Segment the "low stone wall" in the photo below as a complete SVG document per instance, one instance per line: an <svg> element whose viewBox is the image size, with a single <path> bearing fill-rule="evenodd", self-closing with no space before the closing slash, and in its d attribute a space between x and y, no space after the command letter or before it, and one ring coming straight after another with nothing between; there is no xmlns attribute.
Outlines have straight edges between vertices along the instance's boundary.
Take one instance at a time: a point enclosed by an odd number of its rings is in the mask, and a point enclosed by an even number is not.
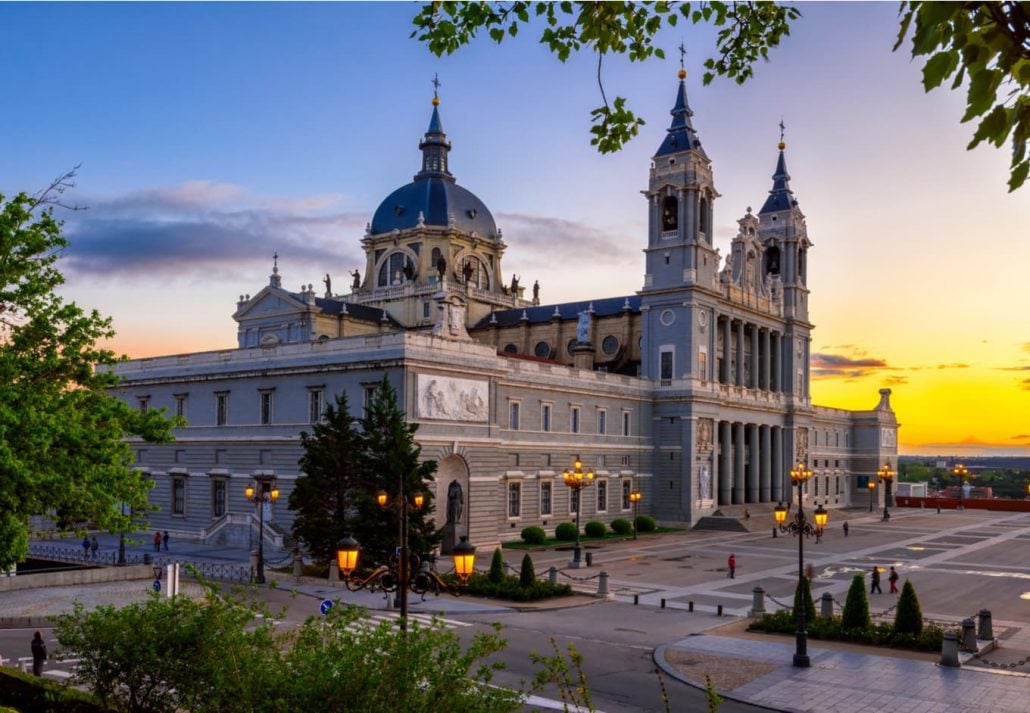
<svg viewBox="0 0 1030 713"><path fill-rule="evenodd" d="M11 577L0 577L0 593L5 592L36 588L91 584L121 581L153 579L154 573L153 567L149 565L134 565L122 567L101 567L86 569L18 575Z"/></svg>

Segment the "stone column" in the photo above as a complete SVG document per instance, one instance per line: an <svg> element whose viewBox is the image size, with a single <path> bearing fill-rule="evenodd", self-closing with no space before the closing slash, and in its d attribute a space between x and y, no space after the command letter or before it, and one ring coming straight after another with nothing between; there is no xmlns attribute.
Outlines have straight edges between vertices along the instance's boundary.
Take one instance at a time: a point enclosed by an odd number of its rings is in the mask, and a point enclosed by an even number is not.
<svg viewBox="0 0 1030 713"><path fill-rule="evenodd" d="M770 345L770 331L767 329L761 329L761 343L762 351L760 387L766 391L771 390L770 379L770 365L771 360Z"/></svg>
<svg viewBox="0 0 1030 713"><path fill-rule="evenodd" d="M735 384L738 386L745 386L744 375L744 324L741 320L737 322L738 327L736 337L737 358L736 379Z"/></svg>
<svg viewBox="0 0 1030 713"><path fill-rule="evenodd" d="M750 329L752 358L751 359L751 371L748 383L749 387L757 390L759 387L759 374L760 370L759 366L760 362L758 325L752 324Z"/></svg>
<svg viewBox="0 0 1030 713"><path fill-rule="evenodd" d="M720 439L720 421L717 419L713 419L712 436L711 475L711 496L714 503L718 506L719 498L720 466L720 458L719 451L721 442Z"/></svg>
<svg viewBox="0 0 1030 713"><path fill-rule="evenodd" d="M775 331L772 336L772 363L771 367L772 371L772 391L779 392L782 390L782 345L781 334Z"/></svg>
<svg viewBox="0 0 1030 713"><path fill-rule="evenodd" d="M770 443L771 439L770 427L765 425L759 426L760 454L759 502L769 502L771 497L771 470L772 456Z"/></svg>
<svg viewBox="0 0 1030 713"><path fill-rule="evenodd" d="M729 316L722 319L723 360L720 370L720 383L725 384L730 384L730 358L731 354L730 343L730 330L731 328Z"/></svg>
<svg viewBox="0 0 1030 713"><path fill-rule="evenodd" d="M782 428L778 426L772 426L772 443L771 454L772 460L771 464L772 468L772 484L771 493L773 501L780 502L784 500L783 481L783 471L782 467L783 459L783 451Z"/></svg>
<svg viewBox="0 0 1030 713"><path fill-rule="evenodd" d="M731 421L720 421L718 430L720 443L722 449L721 456L720 477L718 483L718 505L732 505L733 472L732 468Z"/></svg>
<svg viewBox="0 0 1030 713"><path fill-rule="evenodd" d="M759 448L759 430L757 424L748 424L747 429L748 435L749 457L747 473L747 487L746 502L753 503L759 502L759 467L760 463Z"/></svg>
<svg viewBox="0 0 1030 713"><path fill-rule="evenodd" d="M745 502L745 461L744 456L745 434L745 424L739 422L734 424L733 442L734 452L733 493L733 504L740 504Z"/></svg>
<svg viewBox="0 0 1030 713"><path fill-rule="evenodd" d="M680 234L687 241L691 241L695 239L697 231L693 228L696 221L696 214L697 190L680 190L679 195L680 208L679 215L679 228Z"/></svg>

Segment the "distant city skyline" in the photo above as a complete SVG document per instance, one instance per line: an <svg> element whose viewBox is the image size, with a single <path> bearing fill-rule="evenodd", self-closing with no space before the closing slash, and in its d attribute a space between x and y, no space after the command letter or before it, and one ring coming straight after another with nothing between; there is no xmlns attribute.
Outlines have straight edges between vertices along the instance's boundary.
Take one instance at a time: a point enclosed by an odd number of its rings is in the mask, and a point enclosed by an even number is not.
<svg viewBox="0 0 1030 713"><path fill-rule="evenodd" d="M743 87L722 78L703 88L701 62L714 51L711 27L679 27L658 37L670 60L633 63L611 56L603 67L607 96L624 95L647 124L623 152L601 157L589 143L589 111L600 103L594 57L584 53L561 65L531 35L497 46L486 40L439 60L409 36L416 4L0 4L0 20L11 32L0 50L16 109L0 113L4 165L0 193L35 192L64 170L81 163L71 200L90 209L62 215L72 244L61 263L67 297L114 318L116 351L134 357L234 347L236 298L263 288L277 252L285 286L294 290L330 275L338 292L349 283L346 273L365 264L360 239L379 202L414 175L420 158L416 143L428 124L433 75L440 75L441 118L452 146L451 171L492 210L509 246L503 268L528 285L539 279L543 304L632 294L642 286L647 214L643 197L650 157L663 139L675 93L679 42L687 45L688 92L695 127L711 159L720 199L715 203L715 238L724 255L748 206L758 210L771 186L781 119L786 123L787 166L809 229L814 403L845 408L872 409L880 387L892 387L902 454L1030 455L1030 321L1026 316L1025 266L1030 259L1030 189L1007 195L1008 150L964 150L975 127L960 123L965 93L921 90L921 64L890 50L897 33L897 7L886 3L805 3L791 33Z"/></svg>

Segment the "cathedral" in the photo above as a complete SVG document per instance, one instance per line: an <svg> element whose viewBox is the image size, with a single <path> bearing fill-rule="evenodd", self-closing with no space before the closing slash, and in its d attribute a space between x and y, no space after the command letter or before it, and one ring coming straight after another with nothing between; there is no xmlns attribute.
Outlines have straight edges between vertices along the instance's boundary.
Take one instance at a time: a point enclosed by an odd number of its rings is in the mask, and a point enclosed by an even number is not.
<svg viewBox="0 0 1030 713"><path fill-rule="evenodd" d="M276 260L266 286L235 303L238 348L127 361L113 368L122 380L114 393L139 409L164 408L187 421L170 444L133 443L137 469L153 480L151 526L188 540L252 545L262 527L268 548L288 548L292 515L285 503L299 473L300 434L320 419L326 402L345 391L356 416L384 373L394 386L426 459L438 461L434 515L442 526L450 492L460 492L462 504L451 517L458 532L480 547L514 539L530 524L548 530L576 518L606 522L632 516L631 492L640 492L639 511L666 525L693 527L709 516L740 516L744 509L791 499L789 470L802 463L814 473L805 486L805 505L834 509L866 501L868 484L883 463L897 463L897 421L884 388L874 409L854 412L811 403L808 251L813 247L803 214L791 189L782 138L768 195L756 215L748 207L724 258L712 241L718 197L711 162L696 132L681 69L669 127L649 166L645 208L648 216L643 283L634 295L603 295L576 303L541 304L538 286L503 279L504 236L485 203L457 183L450 166L450 150L435 94L428 129L420 142L421 166L412 181L389 194L375 210L361 240L366 262L343 292L334 291L328 274L320 291L310 284L288 291ZM578 459L597 475L591 486L577 492L565 486L561 474ZM277 502L253 503L244 495L248 484L271 483L284 495Z"/></svg>

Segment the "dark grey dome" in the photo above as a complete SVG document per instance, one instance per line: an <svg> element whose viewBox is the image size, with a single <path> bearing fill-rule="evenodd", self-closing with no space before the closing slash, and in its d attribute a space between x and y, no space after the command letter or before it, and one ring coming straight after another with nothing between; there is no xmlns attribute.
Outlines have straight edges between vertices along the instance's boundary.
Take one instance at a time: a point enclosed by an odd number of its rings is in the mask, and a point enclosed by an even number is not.
<svg viewBox="0 0 1030 713"><path fill-rule="evenodd" d="M421 212L425 225L447 227L453 214L455 228L466 233L476 232L481 237L495 238L497 230L493 216L483 202L470 191L443 177L419 176L416 180L394 191L380 204L373 217L371 228L372 234L381 234L397 229L402 230L417 227Z"/></svg>

